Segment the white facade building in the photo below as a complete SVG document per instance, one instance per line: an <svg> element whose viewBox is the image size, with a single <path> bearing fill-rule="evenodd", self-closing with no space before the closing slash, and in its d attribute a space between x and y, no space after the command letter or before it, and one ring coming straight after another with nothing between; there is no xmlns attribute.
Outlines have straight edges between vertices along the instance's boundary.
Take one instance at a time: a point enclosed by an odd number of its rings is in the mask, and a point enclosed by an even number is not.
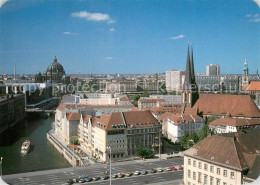
<svg viewBox="0 0 260 185"><path fill-rule="evenodd" d="M166 90L169 91L180 91L183 83L184 82L184 78L185 76L183 71L171 70L166 72Z"/></svg>

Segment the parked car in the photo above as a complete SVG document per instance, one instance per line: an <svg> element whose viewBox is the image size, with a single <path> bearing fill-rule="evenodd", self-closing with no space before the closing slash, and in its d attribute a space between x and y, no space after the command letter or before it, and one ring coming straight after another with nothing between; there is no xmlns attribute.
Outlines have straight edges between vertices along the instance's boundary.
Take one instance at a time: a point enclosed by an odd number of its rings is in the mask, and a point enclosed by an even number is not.
<svg viewBox="0 0 260 185"><path fill-rule="evenodd" d="M80 178L79 181L79 183L85 183L87 178Z"/></svg>
<svg viewBox="0 0 260 185"><path fill-rule="evenodd" d="M113 178L118 178L118 175L117 174L113 174L112 177Z"/></svg>
<svg viewBox="0 0 260 185"><path fill-rule="evenodd" d="M66 182L67 185L71 185L75 182L71 179L70 179Z"/></svg>
<svg viewBox="0 0 260 185"><path fill-rule="evenodd" d="M97 181L101 178L99 176L95 176L93 179L95 181Z"/></svg>
<svg viewBox="0 0 260 185"><path fill-rule="evenodd" d="M148 172L145 170L144 169L141 173L142 175L146 175Z"/></svg>
<svg viewBox="0 0 260 185"><path fill-rule="evenodd" d="M158 171L154 169L153 170L152 168L151 173L156 173Z"/></svg>
<svg viewBox="0 0 260 185"><path fill-rule="evenodd" d="M87 178L89 177L85 174L83 174L79 176L78 179Z"/></svg>
<svg viewBox="0 0 260 185"><path fill-rule="evenodd" d="M167 171L171 171L173 170L169 167L165 167L165 170Z"/></svg>
<svg viewBox="0 0 260 185"><path fill-rule="evenodd" d="M133 173L132 172L128 172L127 174L126 172L126 176L129 177L133 175Z"/></svg>
<svg viewBox="0 0 260 185"><path fill-rule="evenodd" d="M178 170L173 166L168 167L172 170Z"/></svg>
<svg viewBox="0 0 260 185"><path fill-rule="evenodd" d="M86 178L86 182L91 182L93 179L91 177L87 177L89 178Z"/></svg>
<svg viewBox="0 0 260 185"><path fill-rule="evenodd" d="M126 175L124 173L118 173L118 178L122 178Z"/></svg>
<svg viewBox="0 0 260 185"><path fill-rule="evenodd" d="M106 180L110 178L108 177L110 176L106 175L101 177L103 178L101 179Z"/></svg>
<svg viewBox="0 0 260 185"><path fill-rule="evenodd" d="M134 175L135 174L136 175L140 175L140 172L139 171L135 171Z"/></svg>
<svg viewBox="0 0 260 185"><path fill-rule="evenodd" d="M183 166L181 165L179 165L179 170L183 170Z"/></svg>
<svg viewBox="0 0 260 185"><path fill-rule="evenodd" d="M159 172L163 172L163 170L160 166L160 168L157 168L158 173Z"/></svg>

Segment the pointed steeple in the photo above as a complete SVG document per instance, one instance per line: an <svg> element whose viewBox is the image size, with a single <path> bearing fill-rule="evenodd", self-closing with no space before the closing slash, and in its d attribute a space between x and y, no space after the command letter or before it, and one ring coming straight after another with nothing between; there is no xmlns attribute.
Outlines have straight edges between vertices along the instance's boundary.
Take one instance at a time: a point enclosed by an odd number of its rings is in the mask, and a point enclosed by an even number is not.
<svg viewBox="0 0 260 185"><path fill-rule="evenodd" d="M190 65L191 71L191 77L192 83L195 83L195 75L194 68L193 55L193 47L191 43L191 58L190 63L191 67Z"/></svg>
<svg viewBox="0 0 260 185"><path fill-rule="evenodd" d="M189 49L189 42L188 45L187 57L186 66L186 71L184 83L184 87L185 89L189 88L192 82L191 75L192 75L191 72L190 56Z"/></svg>

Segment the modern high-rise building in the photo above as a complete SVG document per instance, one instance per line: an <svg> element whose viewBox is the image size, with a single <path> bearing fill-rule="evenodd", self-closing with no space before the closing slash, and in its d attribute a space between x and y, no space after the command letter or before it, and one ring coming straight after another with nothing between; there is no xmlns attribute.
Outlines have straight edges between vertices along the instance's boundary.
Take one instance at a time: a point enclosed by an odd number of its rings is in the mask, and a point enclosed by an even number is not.
<svg viewBox="0 0 260 185"><path fill-rule="evenodd" d="M169 91L180 91L181 89L181 87L184 81L184 78L185 76L183 71L171 70L166 72L166 90Z"/></svg>
<svg viewBox="0 0 260 185"><path fill-rule="evenodd" d="M209 76L219 76L220 74L220 66L217 64L209 64L208 66L207 64L206 71L206 75Z"/></svg>

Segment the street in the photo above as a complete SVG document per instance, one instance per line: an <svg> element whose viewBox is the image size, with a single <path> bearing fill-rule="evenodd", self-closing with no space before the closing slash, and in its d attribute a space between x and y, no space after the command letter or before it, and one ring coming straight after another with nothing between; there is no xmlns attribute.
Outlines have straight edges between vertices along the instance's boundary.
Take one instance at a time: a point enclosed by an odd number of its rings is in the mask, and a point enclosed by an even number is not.
<svg viewBox="0 0 260 185"><path fill-rule="evenodd" d="M175 166L177 168L180 164L183 165L183 158L179 157L179 158L170 159L166 160L158 160L154 159L146 160L131 161L115 163L112 163L112 174L121 172L122 173L140 171L144 170L148 170L149 173L146 175L134 175L131 177L126 177L122 178L112 179L112 184L122 185L121 184L127 185L127 184L131 185L133 184L137 185L148 184L160 184L164 182L172 182L171 184L175 184L173 182L182 182L183 174L183 170L158 172L154 174L150 174L150 170L160 167L163 168L171 166ZM76 178L82 174L86 174L91 177L98 176L102 176L107 169L109 169L109 165L103 164L97 164L83 168L76 168L75 171L71 168L43 171L26 173L22 174L16 174L3 176L3 179L8 183L14 185L51 185L66 184L66 181L71 178ZM109 180L104 180L100 179L102 180L89 182L84 184L102 185L109 184ZM73 183L76 184L81 184L79 183Z"/></svg>

